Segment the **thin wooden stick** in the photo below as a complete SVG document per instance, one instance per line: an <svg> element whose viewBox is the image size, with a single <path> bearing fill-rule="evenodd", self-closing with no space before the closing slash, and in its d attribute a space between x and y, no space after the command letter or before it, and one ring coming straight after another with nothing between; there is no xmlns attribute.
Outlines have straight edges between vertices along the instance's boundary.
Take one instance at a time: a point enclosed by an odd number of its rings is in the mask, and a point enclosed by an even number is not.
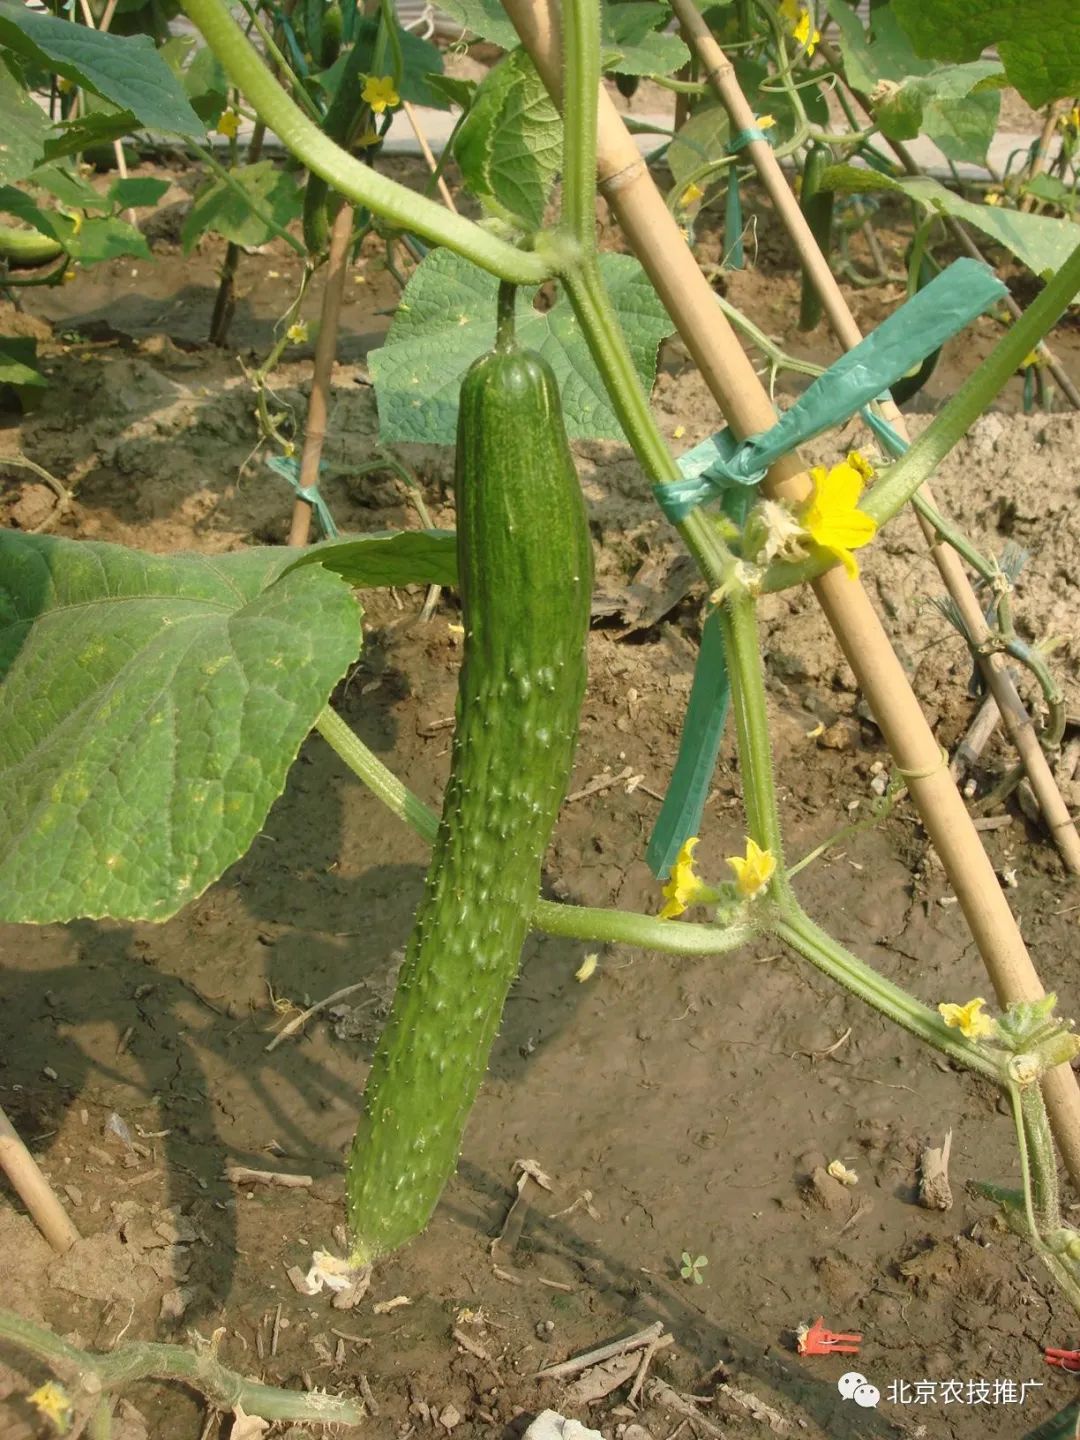
<svg viewBox="0 0 1080 1440"><path fill-rule="evenodd" d="M614 1341L566 1361L546 1367L535 1373L534 1378L546 1380L560 1379L577 1374L609 1359L652 1346L656 1346L663 1334L663 1322L657 1321L647 1327L620 1340Z"/></svg>
<svg viewBox="0 0 1080 1440"><path fill-rule="evenodd" d="M304 490L318 485L321 458L325 440L333 369L336 358L339 321L353 227L353 206L343 203L336 216L331 231L325 284L322 302L320 328L316 343L311 393L305 425L305 434L300 471L300 485ZM293 547L307 545L310 535L312 506L298 495L294 504L288 544Z"/></svg>
<svg viewBox="0 0 1080 1440"><path fill-rule="evenodd" d="M408 120L430 170L434 176L438 173L438 164L433 154L413 105L406 100L402 100L401 107ZM457 209L451 193L443 175L438 174L437 184L440 195L446 205L452 212L457 213Z"/></svg>
<svg viewBox="0 0 1080 1440"><path fill-rule="evenodd" d="M1023 705L1002 653L978 655L980 667L1029 778L1047 826L1069 871L1080 875L1080 839L1058 787L1033 722ZM819 296L832 331L845 350L853 349L864 337L767 140L751 141L746 148ZM691 39L702 62L707 82L728 111L733 133L752 128L756 119L741 89L734 68L711 33L693 0L672 0L684 34ZM920 514L917 518L942 579L962 615L975 651L991 640L991 632L962 561L953 548L942 541L929 521ZM903 439L909 439L901 412L891 401L880 404L883 415ZM941 508L926 483L919 492L936 510Z"/></svg>
<svg viewBox="0 0 1080 1440"><path fill-rule="evenodd" d="M1059 101L1048 104L1046 118L1025 179L1029 182L1045 169L1051 143L1057 124L1057 119L1063 108L1063 102ZM1022 212L1027 212L1034 208L1037 198L1029 193L1023 196L1019 207Z"/></svg>
<svg viewBox="0 0 1080 1440"><path fill-rule="evenodd" d="M64 1253L81 1238L80 1233L62 1206L34 1158L19 1137L4 1110L0 1106L0 1165L34 1221L50 1245L58 1252Z"/></svg>
<svg viewBox="0 0 1080 1440"><path fill-rule="evenodd" d="M338 1001L367 986L367 982L357 982L333 992L292 1018L270 1041L264 1048L265 1053L272 1052L286 1039L304 1027L309 1019Z"/></svg>
<svg viewBox="0 0 1080 1440"><path fill-rule="evenodd" d="M862 585L837 565L814 581L813 589L878 723L957 896L1002 1005L1041 998L1045 993L994 871L903 668ZM601 190L736 436L743 437L769 430L775 424L774 406L721 310L608 94L599 91L598 167ZM561 94L561 61L557 13L552 0L504 0L504 7L556 103ZM1063 1064L1045 1076L1043 1087L1054 1133L1070 1176L1080 1186L1080 1091L1071 1069ZM813 485L799 456L793 454L774 465L765 483L769 495L799 503L810 497Z"/></svg>

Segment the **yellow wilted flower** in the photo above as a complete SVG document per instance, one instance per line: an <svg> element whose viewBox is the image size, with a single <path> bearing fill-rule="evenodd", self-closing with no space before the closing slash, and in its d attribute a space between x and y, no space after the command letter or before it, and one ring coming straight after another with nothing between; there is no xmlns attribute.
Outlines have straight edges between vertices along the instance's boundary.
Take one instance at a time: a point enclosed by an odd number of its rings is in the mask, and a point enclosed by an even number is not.
<svg viewBox="0 0 1080 1440"><path fill-rule="evenodd" d="M60 1434L65 1434L70 1426L73 1414L73 1405L66 1391L54 1381L48 1381L28 1397L29 1401L42 1415L53 1423Z"/></svg>
<svg viewBox="0 0 1080 1440"><path fill-rule="evenodd" d="M699 842L698 837L690 837L684 842L672 867L670 878L661 891L665 897L665 903L658 915L660 919L669 919L681 915L692 905L716 901L718 893L703 883L694 872L692 853Z"/></svg>
<svg viewBox="0 0 1080 1440"><path fill-rule="evenodd" d="M747 837L745 856L727 857L726 862L735 874L736 891L743 899L752 900L764 891L776 869L776 860L771 851L761 849L754 840Z"/></svg>
<svg viewBox="0 0 1080 1440"><path fill-rule="evenodd" d="M580 966L575 972L575 979L580 983L584 983L591 978L597 967L599 956L595 951L585 956Z"/></svg>
<svg viewBox="0 0 1080 1440"><path fill-rule="evenodd" d="M937 1007L947 1027L959 1029L966 1038L975 1039L996 1037L998 1030L997 1022L990 1016L980 1013L986 1001L981 996L961 1005L941 1002Z"/></svg>
<svg viewBox="0 0 1080 1440"><path fill-rule="evenodd" d="M365 81L362 92L362 98L375 114L382 114L385 110L397 107L401 102L392 76L369 76Z"/></svg>
<svg viewBox="0 0 1080 1440"><path fill-rule="evenodd" d="M217 122L216 127L217 132L231 139L237 136L240 126L240 115L230 108L223 111Z"/></svg>
<svg viewBox="0 0 1080 1440"><path fill-rule="evenodd" d="M814 467L810 474L816 488L801 517L802 523L815 545L833 555L843 563L846 572L853 578L858 575L858 567L851 551L866 545L876 533L877 522L856 507L867 477L872 471L865 460L855 451L845 461L827 470L823 467Z"/></svg>
<svg viewBox="0 0 1080 1440"><path fill-rule="evenodd" d="M695 183L690 183L684 190L680 197L679 203L681 207L685 208L695 203L703 198L705 191Z"/></svg>

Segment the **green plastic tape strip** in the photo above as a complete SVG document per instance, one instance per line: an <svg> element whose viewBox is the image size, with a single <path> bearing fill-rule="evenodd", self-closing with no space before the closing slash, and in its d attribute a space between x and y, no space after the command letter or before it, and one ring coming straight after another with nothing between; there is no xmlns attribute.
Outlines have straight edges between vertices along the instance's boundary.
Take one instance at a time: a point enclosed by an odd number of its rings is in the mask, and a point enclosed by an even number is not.
<svg viewBox="0 0 1080 1440"><path fill-rule="evenodd" d="M902 456L909 447L908 442L903 439L889 422L868 405L861 412L864 420L875 436L890 454L896 458Z"/></svg>
<svg viewBox="0 0 1080 1440"><path fill-rule="evenodd" d="M729 175L725 206L725 224L724 261L726 269L737 270L744 268L743 227L741 201L738 175L733 165Z"/></svg>
<svg viewBox="0 0 1080 1440"><path fill-rule="evenodd" d="M729 153L736 154L754 141L765 141L771 144L771 139L767 132L755 125L739 132L732 138L727 147Z"/></svg>
<svg viewBox="0 0 1080 1440"><path fill-rule="evenodd" d="M317 486L301 486L299 479L299 468L296 459L282 456L267 458L267 465L277 474L286 480L301 499L311 505L325 538L336 539L341 535L328 507ZM320 466L320 472L325 467Z"/></svg>
<svg viewBox="0 0 1080 1440"><path fill-rule="evenodd" d="M691 691L684 719L677 758L661 809L653 828L646 850L646 862L660 880L666 879L685 840L697 834L715 767L730 703L730 686L720 625L716 612L711 612L706 619Z"/></svg>
<svg viewBox="0 0 1080 1440"><path fill-rule="evenodd" d="M658 879L666 879L685 840L697 834L715 769L730 702L730 689L723 642L717 617L714 611L706 619L672 776L646 850L646 861ZM757 496L756 491L745 488L726 492L724 508L728 518L741 528Z"/></svg>
<svg viewBox="0 0 1080 1440"><path fill-rule="evenodd" d="M757 485L774 463L809 439L846 421L979 315L1001 299L1007 290L987 266L969 259L959 259L908 300L863 341L839 359L816 379L770 430L738 443L728 429L718 432L692 452L695 475L654 487L654 494L667 517L677 523L696 506L734 485Z"/></svg>

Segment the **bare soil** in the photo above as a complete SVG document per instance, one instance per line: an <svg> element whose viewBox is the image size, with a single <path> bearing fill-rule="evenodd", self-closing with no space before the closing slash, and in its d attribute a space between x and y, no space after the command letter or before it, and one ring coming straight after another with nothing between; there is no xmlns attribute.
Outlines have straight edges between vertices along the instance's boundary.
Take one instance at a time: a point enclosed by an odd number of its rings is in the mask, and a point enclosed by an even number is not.
<svg viewBox="0 0 1080 1440"><path fill-rule="evenodd" d="M650 1397L630 1411L623 1389L590 1406L535 1370L660 1318L675 1339L651 1367L730 1437L770 1432L717 1385L724 1378L773 1407L791 1435L1016 1440L1074 1399L1075 1379L1044 1364L1043 1346L1074 1344L1080 1324L1032 1255L965 1186L973 1179L1017 1183L1016 1145L1001 1100L773 946L709 962L612 948L586 983L574 979L587 947L537 935L529 942L457 1173L427 1233L380 1269L362 1306L346 1315L294 1292L284 1272L327 1243L343 1218L342 1159L424 875L425 850L312 738L251 852L173 922L1 928L0 1101L42 1162L86 1239L56 1259L8 1194L0 1205L0 1302L92 1347L218 1331L224 1362L274 1383L359 1393L363 1374L375 1400L365 1434L515 1435L540 1408L559 1408L616 1437L627 1421L667 1440L684 1418ZM0 432L0 455L23 453L64 481L74 501L53 532L165 550L217 551L284 541L291 495L260 461L245 368L257 363L299 276L295 258L277 247L242 259L240 307L228 352L204 346L222 247L211 240L186 259L174 243L191 178L178 172L171 204L153 222L155 262L102 265L62 291L31 293L13 322L38 335L51 383L37 411ZM565 805L547 862L549 892L572 902L656 910L659 888L641 858L673 761L705 603L625 446L577 447L598 557L598 603L574 792L612 781ZM1031 549L1015 605L1024 635L1063 638L1054 660L1077 716L1078 417L1019 414L1019 379L942 467L938 497L976 543L997 554L1008 539ZM977 952L915 814L907 803L828 850L797 879L809 911L861 955L932 1003L988 992ZM870 811L887 752L811 596L768 598L761 609L789 859ZM365 593L365 651L334 702L352 726L426 801L437 805L445 778L460 644L453 595L421 624L421 591ZM418 525L406 493L389 473L349 478L377 445L377 413L364 362L385 331L398 290L369 250L349 282L330 429L328 503L345 531ZM867 582L945 745L962 737L977 709L965 647L928 602L941 588L912 523L903 519L866 553ZM1042 833L1010 802L1007 824L985 835L1043 977L1069 1014L1080 1010L1073 939L1080 895ZM757 268L729 277L726 294L791 349L827 363L832 342L789 332L798 280L763 215ZM716 408L675 343L665 348L654 398L665 432L684 448L718 427ZM182 1387L142 1384L131 1393L124 1434L187 1440L203 1435L204 1405ZM742 839L738 773L729 739L702 826L703 870L716 876ZM45 1374L6 1348L0 1379L0 1432L12 1439L46 1434L24 1397ZM988 319L952 347L915 406L915 426L953 391L997 333ZM23 529L48 522L52 496L25 473L0 465L0 516ZM397 452L416 473L436 523L453 524L450 455L416 445ZM952 1211L917 1204L919 1153L952 1131ZM816 1317L863 1336L859 1358L797 1356L794 1331ZM514 1194L517 1160L535 1159L554 1182L551 1194L530 1185L524 1221L491 1253ZM946 1382L1037 1382L1021 1403L945 1404ZM294 1009L355 983L364 987L269 1054L266 1043ZM274 378L275 394L303 417L311 350L296 348ZM230 1185L228 1164L310 1175L303 1190ZM876 1410L841 1400L836 1379L855 1367L883 1392ZM901 295L884 288L854 293L859 321L870 327ZM933 1404L891 1402L890 1383L938 1382ZM854 427L813 450L822 461L867 438ZM707 1257L700 1285L680 1277L682 1251ZM993 747L979 781L986 791L1008 761ZM859 1175L850 1189L822 1173L837 1158ZM1076 336L1066 328L1054 341L1076 376ZM721 240L703 227L702 253L716 257Z"/></svg>

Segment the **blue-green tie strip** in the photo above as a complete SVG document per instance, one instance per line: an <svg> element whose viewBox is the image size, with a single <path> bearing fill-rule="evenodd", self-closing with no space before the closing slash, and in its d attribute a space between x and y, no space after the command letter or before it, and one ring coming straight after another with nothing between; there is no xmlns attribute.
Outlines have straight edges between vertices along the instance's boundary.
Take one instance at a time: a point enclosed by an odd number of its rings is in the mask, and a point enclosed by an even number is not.
<svg viewBox="0 0 1080 1440"><path fill-rule="evenodd" d="M744 268L744 251L742 234L743 224L738 175L736 165L731 165L729 172L725 208L725 266L729 269L737 270ZM754 141L770 141L767 133L755 125L738 132L728 144L728 152L734 155Z"/></svg>
<svg viewBox="0 0 1080 1440"><path fill-rule="evenodd" d="M300 484L298 463L293 457L275 456L267 459L266 463L274 472L289 483L299 498L307 502L312 508L320 526L323 536L327 539L339 538L340 532L317 485L304 487ZM325 468L320 464L320 474Z"/></svg>
<svg viewBox="0 0 1080 1440"><path fill-rule="evenodd" d="M888 386L1000 299L1005 288L988 268L972 260L958 260L819 377L770 430L738 444L726 429L712 436L679 458L682 479L653 487L666 516L677 523L704 501L720 497L725 512L740 528L757 497L757 486L774 463L810 438L843 423L859 410L882 445L896 457L908 447L890 424L870 408L873 402L887 393ZM712 613L706 619L676 760L669 786L646 850L646 861L657 878L666 878L684 842L698 832L721 741L731 695L719 621Z"/></svg>
<svg viewBox="0 0 1080 1440"><path fill-rule="evenodd" d="M654 494L667 517L677 523L700 504L723 493L728 487L758 485L773 464L822 432L842 424L1003 296L1005 287L987 266L969 259L959 259L906 302L858 345L841 357L810 385L771 429L738 443L727 428L708 438L681 459L682 479L654 486Z"/></svg>

